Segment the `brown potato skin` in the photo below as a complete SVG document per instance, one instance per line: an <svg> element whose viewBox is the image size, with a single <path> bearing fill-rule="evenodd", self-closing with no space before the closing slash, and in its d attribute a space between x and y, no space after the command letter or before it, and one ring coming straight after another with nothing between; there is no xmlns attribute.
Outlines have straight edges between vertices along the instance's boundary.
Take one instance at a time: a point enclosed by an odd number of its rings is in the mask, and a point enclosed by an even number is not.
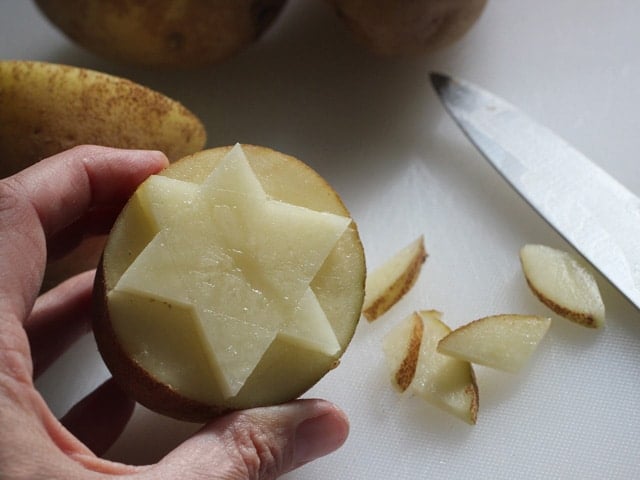
<svg viewBox="0 0 640 480"><path fill-rule="evenodd" d="M377 299L375 302L363 309L363 315L369 322L373 322L388 311L406 295L413 287L416 283L423 265L428 257L428 254L425 248L423 239L420 244L420 250L409 267L393 284L389 285L388 294Z"/></svg>
<svg viewBox="0 0 640 480"><path fill-rule="evenodd" d="M287 384L296 384L296 390L288 393L286 397L270 383L257 381L253 376L249 378L248 382L252 388L268 388L274 392L269 402L256 402L251 390L242 389L239 397L224 401L219 404L208 404L188 398L155 378L125 352L114 330L110 317L107 293L109 287L103 257L97 269L93 294L93 330L98 349L107 367L120 387L139 403L156 412L181 420L195 422L204 422L230 411L276 404L292 400L303 394L314 385L329 371L339 365L339 358L333 359L327 358L326 365L319 375L314 373L313 382L305 376L303 382L297 382L285 374ZM359 284L353 286L361 293L355 316L347 317L350 331L346 338L340 356L344 353L355 331L364 295L365 270ZM305 169L312 170L294 158L266 148L243 144L243 148L248 155L276 156L280 161L297 162ZM203 180L191 177L190 160L199 154L196 154L174 163L170 168L172 178L181 178L196 181ZM343 213L348 212L337 193L331 189L333 208ZM351 227L358 239L358 244L364 268L364 255L357 231L357 227L353 221ZM219 147L215 149L222 156L232 147ZM305 357L307 360L316 353L308 352L309 358ZM326 181L318 177L318 181L324 182L330 188ZM262 359L269 356L270 349ZM300 366L307 362L301 361Z"/></svg>
<svg viewBox="0 0 640 480"><path fill-rule="evenodd" d="M417 367L424 328L424 323L418 313L412 314L412 330L408 345L406 354L403 360L395 374L394 379L398 389L403 392L409 387L413 380Z"/></svg>
<svg viewBox="0 0 640 480"><path fill-rule="evenodd" d="M433 52L452 44L464 35L478 19L488 0L428 0L408 1L386 0L327 0L334 8L337 14L346 24L358 41L377 54L388 55L415 55Z"/></svg>
<svg viewBox="0 0 640 480"><path fill-rule="evenodd" d="M231 56L256 40L272 24L287 0L186 0L179 2L166 0L36 0L37 4L46 17L74 42L101 56L120 62L147 67L180 68L214 64Z"/></svg>
<svg viewBox="0 0 640 480"><path fill-rule="evenodd" d="M88 69L46 62L19 60L1 60L0 68L0 178L14 174L42 159L80 145L88 144L119 148L162 150L172 162L202 149L206 142L206 130L199 118L180 103L154 90L124 78Z"/></svg>
<svg viewBox="0 0 640 480"><path fill-rule="evenodd" d="M594 316L587 313L573 311L553 301L540 292L528 278L525 278L527 284L531 291L537 299L555 313L573 322L585 327L595 329L603 327L598 320Z"/></svg>

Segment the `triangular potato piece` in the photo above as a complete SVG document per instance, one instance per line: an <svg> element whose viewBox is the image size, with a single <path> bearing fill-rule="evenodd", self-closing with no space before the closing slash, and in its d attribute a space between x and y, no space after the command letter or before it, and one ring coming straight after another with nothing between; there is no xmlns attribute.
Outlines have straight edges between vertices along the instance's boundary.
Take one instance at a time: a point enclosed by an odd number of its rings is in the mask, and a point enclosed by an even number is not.
<svg viewBox="0 0 640 480"><path fill-rule="evenodd" d="M537 316L517 315L493 315L474 321L455 330L440 340L437 348L438 352L463 360L505 371L515 373L521 369L531 356L546 333L551 323L551 319Z"/></svg>

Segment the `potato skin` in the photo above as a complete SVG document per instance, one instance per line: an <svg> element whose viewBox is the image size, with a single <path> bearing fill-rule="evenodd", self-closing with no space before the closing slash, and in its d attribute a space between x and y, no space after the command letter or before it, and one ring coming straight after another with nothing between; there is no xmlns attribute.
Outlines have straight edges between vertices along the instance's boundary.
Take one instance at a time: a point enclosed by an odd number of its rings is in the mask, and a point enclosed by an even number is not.
<svg viewBox="0 0 640 480"><path fill-rule="evenodd" d="M119 148L152 149L163 151L171 161L202 149L207 141L205 127L197 117L180 103L158 92L127 79L88 69L52 63L20 60L0 60L0 177L9 176L44 158L83 144L92 144Z"/></svg>
<svg viewBox="0 0 640 480"><path fill-rule="evenodd" d="M327 0L334 8L339 17L345 22L358 41L377 54L388 55L412 55L429 53L452 44L465 34L477 20L485 7L487 0L401 0Z"/></svg>
<svg viewBox="0 0 640 480"><path fill-rule="evenodd" d="M51 0L35 0L41 11L74 42L101 56L120 62L149 67L178 68L213 64L233 55L257 39L271 25L287 0Z"/></svg>

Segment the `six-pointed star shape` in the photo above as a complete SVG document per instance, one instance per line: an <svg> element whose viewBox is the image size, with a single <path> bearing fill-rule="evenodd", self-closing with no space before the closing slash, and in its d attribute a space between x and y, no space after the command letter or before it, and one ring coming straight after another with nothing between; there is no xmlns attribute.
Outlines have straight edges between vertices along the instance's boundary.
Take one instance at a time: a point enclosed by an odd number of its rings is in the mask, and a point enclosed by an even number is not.
<svg viewBox="0 0 640 480"><path fill-rule="evenodd" d="M303 347L333 355L339 351L340 345L310 285L325 260L350 223L350 218L317 211L271 199L265 192L250 166L240 146L236 145L201 185L159 176L151 176L137 192L158 232L116 283L115 291L131 293L190 308L195 320L192 324L204 347L211 369L217 376L226 395L233 396L237 393L276 337L280 336ZM169 204L180 204L181 208L165 208Z"/></svg>

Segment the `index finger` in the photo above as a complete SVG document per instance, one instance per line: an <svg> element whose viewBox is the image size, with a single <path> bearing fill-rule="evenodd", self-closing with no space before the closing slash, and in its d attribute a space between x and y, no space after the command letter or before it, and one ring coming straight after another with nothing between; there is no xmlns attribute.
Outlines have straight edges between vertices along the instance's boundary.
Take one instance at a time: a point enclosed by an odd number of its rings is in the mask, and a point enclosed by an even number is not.
<svg viewBox="0 0 640 480"><path fill-rule="evenodd" d="M123 204L139 184L148 176L161 170L168 162L163 153L150 151L126 150L92 146L80 146L50 157L12 176L0 181L0 238L2 246L0 250L0 314L22 321L28 316L40 287L46 259L46 239L68 226L95 206Z"/></svg>
<svg viewBox="0 0 640 480"><path fill-rule="evenodd" d="M94 146L79 146L46 159L7 179L18 185L18 189L30 202L37 213L45 235L49 237L75 221L91 208L102 205L123 203L140 183L150 175L157 172L167 165L168 161L165 155L158 151L125 150Z"/></svg>

